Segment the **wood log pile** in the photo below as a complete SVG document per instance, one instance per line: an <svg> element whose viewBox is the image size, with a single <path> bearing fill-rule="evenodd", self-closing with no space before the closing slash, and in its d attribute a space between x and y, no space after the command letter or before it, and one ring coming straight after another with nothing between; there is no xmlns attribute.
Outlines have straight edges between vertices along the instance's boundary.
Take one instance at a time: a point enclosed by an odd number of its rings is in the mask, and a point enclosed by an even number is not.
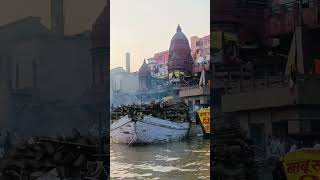
<svg viewBox="0 0 320 180"><path fill-rule="evenodd" d="M212 142L213 150L213 156L211 166L213 173L214 179L219 180L257 180L257 174L254 157L254 149L250 145L247 140L243 131L241 131L239 124L232 120L225 118L224 122L221 122L220 127L215 130Z"/></svg>
<svg viewBox="0 0 320 180"><path fill-rule="evenodd" d="M58 178L64 179L68 178L77 179L86 179L83 177L89 177L97 179L106 179L105 173L103 171L103 167L99 165L102 156L106 156L106 152L101 152L101 149L99 145L100 139L96 137L82 136L76 131L74 131L74 136L56 139L48 138L37 138L39 137L32 138L16 147L0 161L0 169L1 171L0 180L5 180L26 179L30 180L38 178L45 175L49 171L56 170Z"/></svg>
<svg viewBox="0 0 320 180"><path fill-rule="evenodd" d="M185 102L170 101L166 101L164 102L155 102L147 104L138 104L124 105L116 108L112 110L111 117L113 121L117 120L127 115L131 118L134 119L140 119L145 115L150 115L157 118L169 120L177 122L184 122L189 120L190 119L188 107Z"/></svg>

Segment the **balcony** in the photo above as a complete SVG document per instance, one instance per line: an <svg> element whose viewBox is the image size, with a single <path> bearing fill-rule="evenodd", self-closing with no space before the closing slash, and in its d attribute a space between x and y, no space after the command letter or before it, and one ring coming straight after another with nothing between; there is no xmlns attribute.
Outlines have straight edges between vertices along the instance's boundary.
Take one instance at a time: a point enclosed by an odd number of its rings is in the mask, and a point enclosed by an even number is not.
<svg viewBox="0 0 320 180"><path fill-rule="evenodd" d="M225 112L231 112L270 108L279 107L302 105L320 105L320 97L315 95L320 91L320 78L304 78L298 79L297 83L294 89L290 89L288 81L283 81L282 78L278 78L278 80L270 78L269 80L255 80L254 84L252 84L252 81L240 81L236 83L230 83L226 85L226 94L222 98L222 110Z"/></svg>
<svg viewBox="0 0 320 180"><path fill-rule="evenodd" d="M179 92L179 96L180 98L196 96L210 96L210 90L209 86L199 87L201 86L189 86L187 87L182 87Z"/></svg>

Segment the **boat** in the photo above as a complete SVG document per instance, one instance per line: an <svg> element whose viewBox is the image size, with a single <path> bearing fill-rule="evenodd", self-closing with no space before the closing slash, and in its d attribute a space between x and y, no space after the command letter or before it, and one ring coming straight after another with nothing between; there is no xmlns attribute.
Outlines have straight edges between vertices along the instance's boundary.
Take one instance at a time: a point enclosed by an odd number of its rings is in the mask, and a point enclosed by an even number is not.
<svg viewBox="0 0 320 180"><path fill-rule="evenodd" d="M190 127L190 122L186 122L180 123L153 117L151 116L145 116L139 120L133 120L127 116L120 119L111 125L111 138L113 142L126 144L130 145L131 144L151 144L182 140L186 137L189 131Z"/></svg>
<svg viewBox="0 0 320 180"><path fill-rule="evenodd" d="M182 115L178 113L178 108L174 114L174 108L170 108L161 106L158 102L155 106L151 107L147 105L140 107L138 105L130 107L129 109L135 109L132 111L124 110L124 112L119 119L113 120L110 129L111 142L131 145L135 145L152 144L163 143L182 140L187 137L191 126L191 122L188 118L188 116ZM174 116L170 118L167 111L172 111ZM164 111L161 113L155 113L160 111ZM154 112L151 111L155 108Z"/></svg>

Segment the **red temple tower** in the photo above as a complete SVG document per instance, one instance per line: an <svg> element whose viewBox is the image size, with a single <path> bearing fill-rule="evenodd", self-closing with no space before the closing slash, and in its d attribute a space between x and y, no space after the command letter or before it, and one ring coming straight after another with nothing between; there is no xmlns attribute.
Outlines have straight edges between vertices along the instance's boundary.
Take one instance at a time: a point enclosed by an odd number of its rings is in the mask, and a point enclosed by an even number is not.
<svg viewBox="0 0 320 180"><path fill-rule="evenodd" d="M190 48L188 39L182 31L180 25L178 25L177 30L175 34L171 40L169 51L168 70L169 73L176 71L184 72L187 76L188 75L192 73L192 68L193 60L191 54L191 50Z"/></svg>

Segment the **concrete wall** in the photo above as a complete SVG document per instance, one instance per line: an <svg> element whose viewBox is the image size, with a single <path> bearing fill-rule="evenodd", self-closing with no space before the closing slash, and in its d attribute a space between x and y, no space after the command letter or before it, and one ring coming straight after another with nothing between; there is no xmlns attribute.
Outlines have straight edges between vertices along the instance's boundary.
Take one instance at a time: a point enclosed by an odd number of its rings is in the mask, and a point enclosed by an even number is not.
<svg viewBox="0 0 320 180"><path fill-rule="evenodd" d="M181 89L179 93L179 97L183 98L185 97L196 96L200 96L205 95L203 96L208 96L210 95L210 91L209 87L202 87L204 88L196 87L192 87L188 88L188 87L184 89Z"/></svg>
<svg viewBox="0 0 320 180"><path fill-rule="evenodd" d="M265 108L278 107L290 105L294 104L297 98L296 95L290 93L289 87L285 86L286 87L277 87L260 89L254 90L247 92L231 94L227 94L222 97L222 111L227 112L231 112L244 110L257 109Z"/></svg>

